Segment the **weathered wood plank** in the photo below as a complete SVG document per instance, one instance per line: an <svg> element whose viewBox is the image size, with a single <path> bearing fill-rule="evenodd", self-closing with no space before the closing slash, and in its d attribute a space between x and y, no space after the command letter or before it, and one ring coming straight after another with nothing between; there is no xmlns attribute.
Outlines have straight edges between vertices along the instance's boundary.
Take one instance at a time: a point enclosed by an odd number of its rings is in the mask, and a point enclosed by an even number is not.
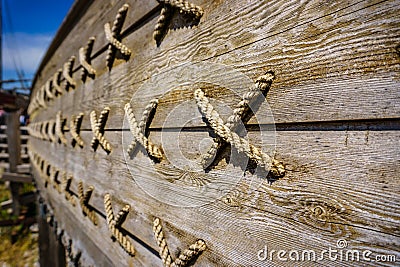
<svg viewBox="0 0 400 267"><path fill-rule="evenodd" d="M21 135L20 138L22 140L27 140L29 136L27 135ZM6 139L7 137L7 135L5 134L0 134L0 139Z"/></svg>
<svg viewBox="0 0 400 267"><path fill-rule="evenodd" d="M21 135L20 130L20 124L19 120L20 112L15 110L14 112L10 112L6 114L6 122L7 126L5 130L6 133L8 150L10 167L10 171L13 172L17 171L17 165L21 163L21 137L24 136L26 140L29 137L25 135Z"/></svg>
<svg viewBox="0 0 400 267"><path fill-rule="evenodd" d="M8 150L9 158L8 156L9 168L9 172L13 173L17 173L17 166L22 163L21 156L21 135L19 127L20 125L19 121L20 111L14 111L6 113L6 121L7 127L6 131L7 139ZM13 215L17 216L20 214L19 193L20 184L16 182L11 181L9 186L10 188L12 200L12 205Z"/></svg>
<svg viewBox="0 0 400 267"><path fill-rule="evenodd" d="M12 200L8 200L1 202L0 205L3 210L4 210L8 209L12 207Z"/></svg>
<svg viewBox="0 0 400 267"><path fill-rule="evenodd" d="M0 125L0 130L6 130L7 129L7 125ZM20 126L20 130L22 131L23 130L27 130L27 127L25 126Z"/></svg>
<svg viewBox="0 0 400 267"><path fill-rule="evenodd" d="M53 120L60 109L67 118L84 111L83 132L84 148L64 146L31 138L30 147L53 165L74 175L72 190L76 195L78 180L96 187L90 203L104 217L103 194L110 193L117 209L127 202L133 207L123 227L138 239L135 245L142 249L137 263L148 266L160 265L161 261L150 252L158 250L151 228L154 217L161 218L173 258L182 250L199 238L206 241L207 249L195 263L199 266L229 266L294 265L289 262L272 261L262 262L257 259L257 253L267 245L269 250L313 249L319 251L336 246L337 239L346 239L352 249L370 249L375 254L394 254L399 257L399 216L397 206L399 199L399 107L398 74L400 59L395 49L399 42L399 7L396 1L346 1L331 3L308 1L242 2L244 1L194 1L206 10L198 26L169 32L160 47L156 47L152 38L152 31L157 20L155 0L136 10L126 24L138 22L137 28L131 28L123 40L135 53L128 62L117 61L110 73L105 68L105 53L97 52L93 63L99 71L98 77L56 99L50 106L34 115L33 121ZM278 122L276 135L266 147L272 149L276 142L276 157L285 164L287 175L270 186L263 176L253 175L227 163L229 149L224 150L216 168L199 176L203 178L223 177L232 188L217 201L194 208L183 208L158 201L175 191L177 201L202 201L202 195L180 189L179 184L188 171L171 169L169 163L155 164L139 149L132 160L126 161L123 153L122 134L130 135L124 120L123 106L136 93L141 95L133 100L135 117L140 118L144 107L152 98L161 96L163 90L143 91L141 86L155 77L159 79L170 76L180 66L184 69L198 63L223 63L254 79L269 69L277 75L267 98L272 110L262 109L257 116ZM162 134L170 144L180 144L171 153L170 161L180 158L179 152L189 159L196 160L200 157L199 143L212 133L201 118L193 99L193 87L176 78L169 86L178 90L162 96L151 127L150 140L161 145ZM40 190L53 207L62 227L73 234L79 248L86 251L89 265L101 261L128 264L127 256L117 244L111 244L104 218L98 228L94 227L87 218L82 218L79 206L74 208L50 186L44 189L44 178L34 169ZM121 3L112 2L109 7L96 2L96 10L104 10L100 15L87 13L59 48L60 59L56 55L43 70L35 86L36 92L48 77L85 43L84 39L92 34L100 34L95 51L102 51L105 42L102 27L105 21L112 22ZM89 113L94 109L98 114L106 105L111 108L105 135L114 149L109 156L100 148L94 153L89 145L91 140ZM203 85L207 95L227 108L217 107L224 120L241 97L220 86ZM188 122L178 115L165 126L164 122L176 106L188 100L192 109L183 109L181 113L197 118ZM249 139L256 145L261 145L257 123L253 118L249 123ZM321 261L320 265L349 266L348 262ZM201 74L223 80L224 71L207 74L201 69ZM80 25L93 25L82 33ZM106 253L96 258L100 249L98 243ZM314 266L315 262L300 262L305 266ZM386 265L382 261L364 265ZM389 129L383 120L393 122ZM243 94L247 88L241 87L238 95ZM199 175L188 173L189 180ZM152 189L152 197L143 188ZM186 126L179 137L179 129ZM69 143L72 136L66 132ZM343 122L343 126L331 126ZM162 127L169 129L160 133ZM126 167L131 167L133 176Z"/></svg>
<svg viewBox="0 0 400 267"><path fill-rule="evenodd" d="M85 13L69 32L64 38L64 40L56 50L51 58L43 68L40 75L35 82L33 93L47 82L58 69L63 67L63 64L68 61L71 56L75 56L76 60L74 66L74 78L77 82L78 86L83 83L80 79L81 71L79 60L79 49L85 46L90 37L94 36L96 38L93 49L92 58L101 50L105 56L105 49L108 42L105 37L104 30L104 24L108 22L113 23L118 10L125 3L129 4L130 8L127 14L126 22L123 30L127 29L130 25L139 21L143 15L150 11L157 6L157 2L154 0L142 2L135 0L119 1L113 0L105 2L94 1L90 7L90 11L86 11ZM97 75L101 75L106 72L105 60L99 65L95 65L98 70ZM95 60L92 64L96 64Z"/></svg>
<svg viewBox="0 0 400 267"><path fill-rule="evenodd" d="M107 227L104 216L99 216L99 223L96 227L88 218L83 215L79 204L75 207L65 200L64 196L60 195L57 191L46 189L42 180L40 179L41 175L34 169L35 178L37 176L37 184L41 192L48 202L52 210L57 221L58 227L65 230L68 235L73 241L74 249L82 252L82 260L86 265L117 266L121 266L121 264L125 266L162 266L158 257L151 253L139 243L134 240L132 242L136 249L136 257L131 257L121 248L117 242L113 242ZM93 194L97 195L96 190Z"/></svg>
<svg viewBox="0 0 400 267"><path fill-rule="evenodd" d="M328 15L310 18L308 12L320 7L320 3L309 3L310 7L295 3L288 3L290 11L297 11L301 14L296 22L278 31L280 25L286 25L288 13L283 14L277 2L272 9L269 3L260 2L248 11L249 7L239 9L242 13L235 14L233 18L220 23L206 20L199 25L198 30L169 33L175 37L175 49L168 47L167 51L154 51L148 48L143 50L142 57L117 66L106 77L100 77L71 93L56 100L53 106L64 109L66 113L84 111L95 107L109 105L108 99L112 98L111 108L116 110L118 118L123 111L122 107L149 77L163 74L170 69L191 60L229 64L253 79L270 69L276 72L277 77L269 94L268 99L277 122L309 121L380 118L387 117L398 117L399 112L398 99L397 67L400 60L394 48L398 41L398 7L394 1L374 2L367 1L354 4L345 3L334 7L324 6ZM224 36L229 29L229 38L235 37L240 44L240 35L245 40L250 39L243 31L253 34L252 44L232 48L222 52L218 51L220 41L226 44L234 41L216 37ZM256 21L269 21L268 25L261 23L251 24L254 28L240 27L244 18ZM203 49L215 51L213 57L204 57ZM148 98L144 95L138 105L145 105ZM151 27L141 34L149 38ZM237 100L226 99L228 105L233 105ZM45 112L38 120L46 118L50 112ZM259 10L272 10L268 16ZM210 37L210 27L217 32ZM183 44L176 41L183 38L187 41ZM177 104L186 98L176 98ZM374 40L375 45L370 46L370 40ZM233 2L232 10L239 3ZM114 124L108 126L115 129ZM117 123L121 121L112 119Z"/></svg>
<svg viewBox="0 0 400 267"><path fill-rule="evenodd" d="M29 173L30 171L30 164L22 164L17 166L17 173ZM9 171L9 163L5 162L0 162L0 168L4 168L5 170Z"/></svg>
<svg viewBox="0 0 400 267"><path fill-rule="evenodd" d="M14 226L17 225L23 224L30 225L36 222L36 219L32 217L27 217L29 218L25 218L13 219L0 220L0 227Z"/></svg>
<svg viewBox="0 0 400 267"><path fill-rule="evenodd" d="M39 261L41 266L52 266L56 267L61 266L66 266L66 253L65 249L62 245L60 240L57 235L57 233L54 229L54 224L52 227L47 220L47 216L45 214L41 214L38 216L39 238L38 242L39 244Z"/></svg>
<svg viewBox="0 0 400 267"><path fill-rule="evenodd" d="M125 166L125 162L119 145L120 133L107 131L106 135L114 147L111 157L101 150L94 154L87 145L82 149L74 149L52 144L43 151L42 141L32 140L33 150L46 155L47 159L61 169L65 169L79 179L96 186L96 194L90 203L103 213L102 195L106 192L117 195L122 203L130 203L135 210L140 215L140 219L126 222L126 230L140 234L141 239L157 250L151 231L152 218L156 216L165 221L177 236L171 243L174 250L185 246L197 238L203 238L209 246L207 250L199 259L199 265L232 264L256 266L263 263L257 260L256 253L268 242L268 247L286 249L300 248L321 250L334 245L339 238L344 238L355 248L373 250L377 253L399 254L396 247L399 220L397 210L399 184L398 169L399 153L393 144L398 143L399 135L398 131L373 132L360 131L298 132L279 132L277 138L277 155L284 163L288 170L288 175L269 186L266 181L261 181L258 187L252 188L245 182L239 184L224 198L211 204L197 208L184 209L163 204L148 196L134 181L136 176L145 177L151 182L151 176L158 175L150 166L147 158L140 151L129 166L134 169L135 177L131 177ZM195 147L194 143L209 135L207 131L186 133L185 142L180 143L183 152ZM87 144L91 141L91 135L86 133L82 136ZM250 132L250 139L257 143L257 133ZM165 193L167 188L161 182L159 191ZM150 137L154 140L159 140L159 135L151 133ZM205 226L211 224L220 226L214 229ZM266 230L259 233L260 227ZM88 175L87 169L93 170ZM289 228L291 235L286 234ZM72 190L76 192L76 184ZM323 215L319 214L322 209Z"/></svg>
<svg viewBox="0 0 400 267"><path fill-rule="evenodd" d="M30 164L20 164L22 165L18 165L17 168L17 173L30 173L31 168Z"/></svg>
<svg viewBox="0 0 400 267"><path fill-rule="evenodd" d="M0 180L4 181L8 181L20 183L31 183L32 181L32 176L30 175L21 174L17 173L3 172L0 176Z"/></svg>
<svg viewBox="0 0 400 267"><path fill-rule="evenodd" d="M9 154L7 153L0 153L0 158L4 159L4 158L8 159L9 158ZM22 154L21 157L21 159L26 158L29 156L26 154Z"/></svg>
<svg viewBox="0 0 400 267"><path fill-rule="evenodd" d="M7 148L8 146L8 145L4 143L0 143L0 148ZM21 144L21 148L26 148L27 145L25 144Z"/></svg>
<svg viewBox="0 0 400 267"><path fill-rule="evenodd" d="M20 200L20 204L22 205L26 205L30 203L35 202L36 198L36 194L32 192L29 192L29 193L21 195L19 198ZM1 201L0 205L2 209L7 209L12 208L12 200L7 200L2 202Z"/></svg>

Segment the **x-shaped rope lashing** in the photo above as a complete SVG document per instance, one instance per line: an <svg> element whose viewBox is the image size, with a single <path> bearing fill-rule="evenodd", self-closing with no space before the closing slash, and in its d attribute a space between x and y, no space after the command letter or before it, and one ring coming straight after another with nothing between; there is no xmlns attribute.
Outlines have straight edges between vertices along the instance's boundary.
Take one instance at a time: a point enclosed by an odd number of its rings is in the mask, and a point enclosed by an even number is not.
<svg viewBox="0 0 400 267"><path fill-rule="evenodd" d="M40 130L40 135L42 138L42 140L48 140L48 138L46 130L46 126L47 122L45 121L43 122L42 122ZM47 126L48 128L48 125Z"/></svg>
<svg viewBox="0 0 400 267"><path fill-rule="evenodd" d="M125 45L121 41L122 37L121 36L121 31L129 8L129 4L124 4L118 11L116 18L113 23L112 29L109 23L104 24L104 29L106 38L109 42L107 55L106 60L107 66L110 70L114 62L115 57L117 50L126 58L129 58L131 54L131 50Z"/></svg>
<svg viewBox="0 0 400 267"><path fill-rule="evenodd" d="M219 137L226 142L230 143L233 146L240 152L244 153L261 167L270 171L273 177L282 177L285 173L285 169L282 163L272 158L261 150L249 143L246 139L242 138L232 130L235 124L234 122L241 119L242 111L235 111L233 115L235 119L230 119L227 124L222 120L218 113L211 104L201 89L197 89L194 94L196 102L202 115L206 118L212 128ZM243 107L240 103L240 109L243 109ZM242 101L246 103L246 100ZM218 146L219 144L213 146Z"/></svg>
<svg viewBox="0 0 400 267"><path fill-rule="evenodd" d="M66 122L66 118L65 120L62 116L62 112L60 111L59 111L56 116L56 126L55 132L56 130L56 135L57 135L59 139L59 143L61 143L65 145L67 145L67 140L64 134L65 130L64 129Z"/></svg>
<svg viewBox="0 0 400 267"><path fill-rule="evenodd" d="M261 95L263 94L265 95L269 89L275 77L272 72L267 72L267 73L259 77L256 81L255 85L250 88L243 96L242 100L238 103L231 116L227 120L226 125L233 131L236 129L240 122L244 120L247 114L251 111L250 107L250 103ZM203 156L201 160L201 163L205 169L210 166L216 155L218 151L224 142L224 140L219 136L215 137L213 140L213 144Z"/></svg>
<svg viewBox="0 0 400 267"><path fill-rule="evenodd" d="M84 191L83 184L81 180L78 184L78 195L82 211L82 213L86 216L92 221L94 225L97 225L98 221L97 215L93 208L89 207L89 201L94 189L94 187L93 186L89 186L85 193Z"/></svg>
<svg viewBox="0 0 400 267"><path fill-rule="evenodd" d="M81 79L84 83L85 82L87 77L88 76L93 79L96 75L96 71L91 64L91 54L93 49L95 38L96 37L90 37L88 42L86 46L79 49L79 59L80 63L83 67L81 75Z"/></svg>
<svg viewBox="0 0 400 267"><path fill-rule="evenodd" d="M123 207L115 217L114 214L111 201L110 194L105 194L104 198L104 202L106 214L107 224L110 232L113 238L116 239L121 246L129 255L134 256L135 252L134 247L129 239L121 231L121 224L125 221L128 214L130 210L130 206L128 204Z"/></svg>
<svg viewBox="0 0 400 267"><path fill-rule="evenodd" d="M41 87L37 92L35 98L35 100L38 105L38 107L43 107L43 108L47 107L45 99L46 97L45 91L43 87Z"/></svg>
<svg viewBox="0 0 400 267"><path fill-rule="evenodd" d="M108 107L104 108L100 115L99 119L97 119L97 116L96 111L93 110L90 114L91 128L92 128L93 136L91 143L91 147L92 147L95 152L99 144L106 152L108 154L111 152L112 148L111 149L111 144L105 139L104 135L105 129L105 125L107 121L110 110L110 109L111 108Z"/></svg>
<svg viewBox="0 0 400 267"><path fill-rule="evenodd" d="M146 129L148 127L152 113L154 112L158 104L158 100L154 99L146 106L142 116L141 121L138 123L135 117L130 103L126 104L124 109L128 119L130 130L134 138L134 139L127 149L128 154L132 153L138 143L142 145L151 157L159 161L163 158L163 154L161 149L157 146L151 142L149 140L145 135Z"/></svg>
<svg viewBox="0 0 400 267"><path fill-rule="evenodd" d="M173 262L164 234L161 224L160 218L155 218L153 222L153 230L157 243L159 247L159 253L163 263L165 267L183 267L188 266L188 263L194 261L206 248L206 243L200 239L196 241L196 242L189 246L189 248L182 251L177 258Z"/></svg>
<svg viewBox="0 0 400 267"><path fill-rule="evenodd" d="M193 17L193 20L199 20L202 16L204 12L202 8L186 1L182 0L156 0L161 4L163 4L160 14L160 16L154 29L153 36L158 46L160 45L161 41L166 33L173 14L175 9L179 10L180 13L185 13Z"/></svg>
<svg viewBox="0 0 400 267"><path fill-rule="evenodd" d="M74 197L70 189L70 188L73 178L71 175L67 175L67 173L65 172L63 172L62 177L62 184L64 192L65 198L68 201L74 206L76 205L76 202Z"/></svg>
<svg viewBox="0 0 400 267"><path fill-rule="evenodd" d="M48 120L47 134L51 142L57 143L58 142L58 138L56 134L56 120L50 120L49 122Z"/></svg>
<svg viewBox="0 0 400 267"><path fill-rule="evenodd" d="M45 180L45 187L47 188L48 185L51 184L51 172L50 174L51 167L50 163L47 160L43 159L42 159L40 167L41 173Z"/></svg>
<svg viewBox="0 0 400 267"><path fill-rule="evenodd" d="M52 84L55 90L56 94L62 95L63 91L61 87L61 78L63 70L61 69L58 70L58 71L54 73L52 81Z"/></svg>
<svg viewBox="0 0 400 267"><path fill-rule="evenodd" d="M76 83L72 77L73 73L73 67L75 60L75 56L73 56L64 64L63 69L63 71L62 72L65 79L65 89L68 93L70 87L71 88L73 89L76 87Z"/></svg>
<svg viewBox="0 0 400 267"><path fill-rule="evenodd" d="M53 81L49 80L45 83L44 89L45 87L46 94L50 101L51 100L55 97L55 96L53 92L52 91L52 82Z"/></svg>
<svg viewBox="0 0 400 267"><path fill-rule="evenodd" d="M73 240L69 239L68 244L66 247L67 257L66 257L68 265L69 266L81 266L80 260L82 255L82 253L79 249L76 253L73 252L72 245L72 241Z"/></svg>
<svg viewBox="0 0 400 267"><path fill-rule="evenodd" d="M79 115L78 116L72 115L70 119L70 131L72 138L71 144L74 148L76 144L82 148L84 146L84 142L80 135L80 129L82 124L84 113L79 113Z"/></svg>
<svg viewBox="0 0 400 267"><path fill-rule="evenodd" d="M51 179L53 182L53 188L54 188L60 193L62 192L61 183L58 179L60 175L60 170L53 166L51 166L51 170L50 171L51 175Z"/></svg>

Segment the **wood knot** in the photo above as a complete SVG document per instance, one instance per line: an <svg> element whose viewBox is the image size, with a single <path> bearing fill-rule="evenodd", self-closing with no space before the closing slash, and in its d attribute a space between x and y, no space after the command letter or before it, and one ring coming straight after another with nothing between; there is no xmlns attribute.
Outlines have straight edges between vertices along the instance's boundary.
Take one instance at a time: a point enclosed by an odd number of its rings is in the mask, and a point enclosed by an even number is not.
<svg viewBox="0 0 400 267"><path fill-rule="evenodd" d="M325 202L313 201L305 200L300 202L300 203L303 207L303 211L305 215L315 221L328 222L333 218L333 219L343 213L346 210L342 207L337 207L331 204Z"/></svg>
<svg viewBox="0 0 400 267"><path fill-rule="evenodd" d="M289 190L278 190L278 187L271 191L267 186L265 189L270 197L271 202L281 207L286 207L287 213L286 215L299 222L323 231L325 231L336 236L343 236L347 230L348 212L343 204L333 198L328 199L314 193L298 192L293 192Z"/></svg>
<svg viewBox="0 0 400 267"><path fill-rule="evenodd" d="M222 202L231 207L232 207L236 208L240 210L243 208L243 204L242 204L247 198L245 194L247 193L241 191L237 189L232 189L225 193L224 195L221 199Z"/></svg>
<svg viewBox="0 0 400 267"><path fill-rule="evenodd" d="M336 235L342 235L345 230L345 226L337 222L342 222L346 221L342 218L346 213L346 209L339 204L331 201L324 201L313 199L304 199L299 201L299 204L296 212L299 220L320 230L328 231Z"/></svg>

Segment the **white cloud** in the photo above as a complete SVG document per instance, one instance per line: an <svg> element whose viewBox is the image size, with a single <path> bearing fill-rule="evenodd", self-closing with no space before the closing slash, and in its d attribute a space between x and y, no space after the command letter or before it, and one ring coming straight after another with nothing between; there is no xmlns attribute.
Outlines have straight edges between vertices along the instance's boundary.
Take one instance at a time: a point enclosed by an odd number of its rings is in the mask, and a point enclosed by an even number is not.
<svg viewBox="0 0 400 267"><path fill-rule="evenodd" d="M27 74L34 74L36 71L53 37L51 35L39 34L15 33L14 35L4 34L3 39L3 67L4 71L16 70L13 61L14 56L19 68L22 68L23 72ZM16 39L17 46L14 44Z"/></svg>

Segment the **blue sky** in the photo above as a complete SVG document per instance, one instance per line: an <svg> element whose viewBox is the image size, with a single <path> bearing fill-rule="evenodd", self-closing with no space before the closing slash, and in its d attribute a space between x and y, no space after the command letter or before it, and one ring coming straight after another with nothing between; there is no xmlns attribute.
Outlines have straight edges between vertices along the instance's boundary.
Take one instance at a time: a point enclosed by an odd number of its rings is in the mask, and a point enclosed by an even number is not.
<svg viewBox="0 0 400 267"><path fill-rule="evenodd" d="M3 80L18 78L14 62L23 71L25 78L33 78L43 56L66 15L73 4L74 0L39 0L35 1L29 0L2 0L3 28ZM21 85L19 84L3 84L6 89Z"/></svg>

